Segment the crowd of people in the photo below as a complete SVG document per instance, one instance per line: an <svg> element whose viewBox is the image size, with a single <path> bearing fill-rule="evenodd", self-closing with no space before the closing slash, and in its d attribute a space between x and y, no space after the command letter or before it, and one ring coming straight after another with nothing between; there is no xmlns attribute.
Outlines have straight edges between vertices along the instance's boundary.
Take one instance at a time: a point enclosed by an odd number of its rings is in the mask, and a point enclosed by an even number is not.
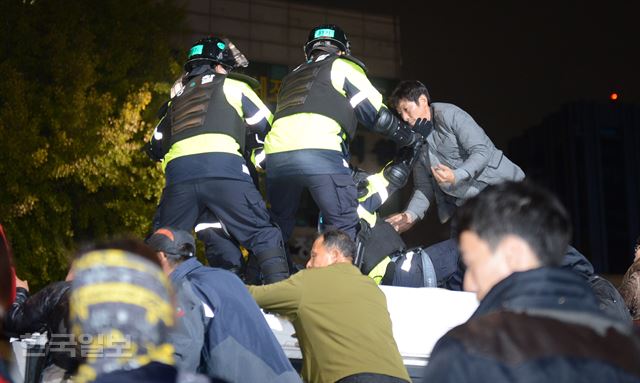
<svg viewBox="0 0 640 383"><path fill-rule="evenodd" d="M387 105L367 77L365 64L353 56L345 31L326 23L312 29L304 46L305 61L283 80L274 114L256 95L252 78L233 72L249 62L230 40L209 36L191 46L183 75L175 84L146 150L152 159L161 162L166 182L149 237L143 239L127 238L100 243L78 250L65 281L53 282L34 294L12 267L10 246L2 231L0 265L0 311L5 335L17 336L47 331L48 345L24 371L28 382L280 382L399 383L412 381L394 338L392 320L380 284L408 287L435 287L476 293L480 306L467 322L450 330L435 345L423 374L423 381L640 382L640 339L633 321L640 322L640 237L635 249L635 260L619 290L596 273L587 259L570 245L571 225L568 213L555 196L525 178L523 171L500 151L470 115L456 105L433 102L424 83L404 80L395 88ZM359 124L394 141L400 149L394 160L372 175L350 164L349 145ZM306 188L320 209L318 232L305 265L297 265L284 248L293 231L300 195ZM451 221L450 240L408 250L398 234L411 228L435 202L441 222ZM302 354L302 366L292 365L261 310L290 319ZM391 194L405 186L412 174L414 192L406 209L383 220L376 212ZM11 361L0 358L0 383L11 382ZM207 267L198 260L194 233L204 244ZM255 178L258 173L266 177L266 202Z"/></svg>

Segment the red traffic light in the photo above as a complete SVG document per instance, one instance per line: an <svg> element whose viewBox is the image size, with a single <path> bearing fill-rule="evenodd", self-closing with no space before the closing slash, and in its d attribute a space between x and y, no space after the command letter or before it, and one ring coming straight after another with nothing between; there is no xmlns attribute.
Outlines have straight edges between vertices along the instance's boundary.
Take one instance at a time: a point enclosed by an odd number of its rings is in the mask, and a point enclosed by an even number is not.
<svg viewBox="0 0 640 383"><path fill-rule="evenodd" d="M609 97L611 101L615 101L618 100L619 96L619 94L615 92L612 92Z"/></svg>

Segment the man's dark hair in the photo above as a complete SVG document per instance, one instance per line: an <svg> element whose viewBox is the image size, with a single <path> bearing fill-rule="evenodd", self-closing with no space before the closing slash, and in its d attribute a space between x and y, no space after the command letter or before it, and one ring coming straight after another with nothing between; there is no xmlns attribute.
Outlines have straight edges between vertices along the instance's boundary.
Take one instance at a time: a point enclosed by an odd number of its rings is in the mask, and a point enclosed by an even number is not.
<svg viewBox="0 0 640 383"><path fill-rule="evenodd" d="M428 90L425 85L421 82L417 80L406 80L400 82L393 91L389 99L389 103L392 108L396 108L399 102L404 99L410 101L414 102L417 104L420 96L425 95L429 104L431 104L431 98Z"/></svg>
<svg viewBox="0 0 640 383"><path fill-rule="evenodd" d="M195 254L195 248L190 244L185 243L180 246L176 254L165 252L164 253L170 265L175 266L193 257L192 253Z"/></svg>
<svg viewBox="0 0 640 383"><path fill-rule="evenodd" d="M355 243L350 237L350 236L343 231L335 229L331 229L326 231L318 236L323 238L323 244L326 249L336 249L341 252L344 257L349 257L353 259L355 257L356 247Z"/></svg>
<svg viewBox="0 0 640 383"><path fill-rule="evenodd" d="M543 266L559 266L562 260L571 236L571 222L567 212L558 199L548 191L528 181L520 182L510 182L489 186L477 196L470 199L458 210L457 221L460 232L467 230L474 232L482 239L488 242L493 251L504 237L510 235L515 235L525 240L537 256Z"/></svg>

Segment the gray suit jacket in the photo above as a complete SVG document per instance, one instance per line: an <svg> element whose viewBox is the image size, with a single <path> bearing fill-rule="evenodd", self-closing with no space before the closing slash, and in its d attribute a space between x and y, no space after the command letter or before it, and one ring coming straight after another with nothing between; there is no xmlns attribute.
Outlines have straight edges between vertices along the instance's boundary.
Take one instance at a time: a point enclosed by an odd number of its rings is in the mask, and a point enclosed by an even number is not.
<svg viewBox="0 0 640 383"><path fill-rule="evenodd" d="M414 193L407 209L415 218L423 218L431 203L435 200L438 205L438 212L441 222L446 222L452 215L456 207L461 205L465 200L477 194L489 184L495 184L508 180L518 181L524 179L524 172L506 157L501 150L497 149L491 140L469 114L455 105L446 103L432 103L431 107L433 127L427 138L427 145L423 146L419 159L414 166ZM433 177L430 167L441 163L454 170L456 181L455 185L439 185Z"/></svg>

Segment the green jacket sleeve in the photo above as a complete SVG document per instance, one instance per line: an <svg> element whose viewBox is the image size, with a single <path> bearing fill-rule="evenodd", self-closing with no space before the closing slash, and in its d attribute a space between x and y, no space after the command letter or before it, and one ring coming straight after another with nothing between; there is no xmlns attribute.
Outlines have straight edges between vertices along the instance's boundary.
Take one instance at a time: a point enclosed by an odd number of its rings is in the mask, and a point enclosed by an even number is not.
<svg viewBox="0 0 640 383"><path fill-rule="evenodd" d="M305 271L303 270L285 280L273 284L260 286L247 286L250 293L260 307L267 311L292 317L295 317L298 309L300 307L303 290L300 281L304 275Z"/></svg>

